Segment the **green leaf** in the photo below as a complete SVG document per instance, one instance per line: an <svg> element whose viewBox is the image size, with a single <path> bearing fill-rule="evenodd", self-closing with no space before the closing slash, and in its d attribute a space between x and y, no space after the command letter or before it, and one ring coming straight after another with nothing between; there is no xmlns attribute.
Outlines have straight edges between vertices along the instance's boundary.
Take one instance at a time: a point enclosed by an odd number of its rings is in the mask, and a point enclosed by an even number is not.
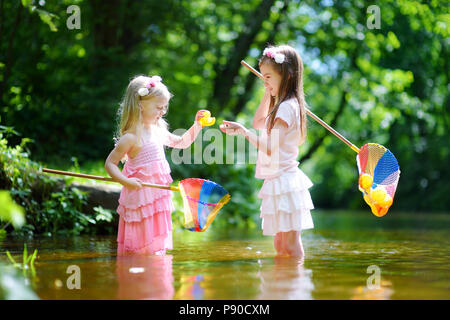
<svg viewBox="0 0 450 320"><path fill-rule="evenodd" d="M53 21L54 17L55 19L59 19L59 17L47 11L40 9L36 9L36 10L38 13L41 20L42 21L49 26L50 30L54 32L58 31L58 30L54 22Z"/></svg>
<svg viewBox="0 0 450 320"><path fill-rule="evenodd" d="M30 265L33 266L34 264L34 262L37 256L37 249L35 249L32 256L31 255Z"/></svg>
<svg viewBox="0 0 450 320"><path fill-rule="evenodd" d="M24 246L23 259L23 266L24 268L27 264L27 246L25 242Z"/></svg>
<svg viewBox="0 0 450 320"><path fill-rule="evenodd" d="M9 259L11 262L15 267L19 265L18 264L11 255L9 251L6 251L6 254Z"/></svg>
<svg viewBox="0 0 450 320"><path fill-rule="evenodd" d="M96 213L95 219L98 221L102 221L111 222L113 218L113 214L111 210L106 209L102 208L104 207L98 206L93 208Z"/></svg>
<svg viewBox="0 0 450 320"><path fill-rule="evenodd" d="M21 227L25 223L24 210L21 206L17 205L11 197L9 191L1 190L0 193L0 219L4 221L10 222L16 228Z"/></svg>
<svg viewBox="0 0 450 320"><path fill-rule="evenodd" d="M21 1L23 6L26 7L28 7L32 5L33 1L34 0L23 0Z"/></svg>

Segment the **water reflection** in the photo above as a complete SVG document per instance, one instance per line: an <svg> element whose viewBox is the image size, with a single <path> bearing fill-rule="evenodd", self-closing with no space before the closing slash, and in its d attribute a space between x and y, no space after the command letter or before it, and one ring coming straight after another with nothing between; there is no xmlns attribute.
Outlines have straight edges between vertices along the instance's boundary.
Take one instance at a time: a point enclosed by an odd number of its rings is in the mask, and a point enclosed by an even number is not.
<svg viewBox="0 0 450 320"><path fill-rule="evenodd" d="M189 300L220 299L261 299L298 300L313 299L312 294L314 287L312 280L312 270L305 268L302 259L281 257L260 258L256 255L252 258L243 260L239 259L226 262L227 266L217 262L205 262L198 264L183 263L177 262L173 270L172 255L155 255L149 256L137 255L117 256L117 259L118 299L166 299Z"/></svg>
<svg viewBox="0 0 450 320"><path fill-rule="evenodd" d="M394 291L392 287L392 283L386 280L382 280L378 287L374 288L369 288L366 286L360 286L356 287L353 291L352 300L387 300L391 299L391 297Z"/></svg>
<svg viewBox="0 0 450 320"><path fill-rule="evenodd" d="M309 300L313 299L312 292L314 289L314 285L312 281L312 270L305 268L302 259L282 257L273 257L273 264L269 264L267 265L261 264L261 270L257 273L261 280L260 289L260 293L257 299L286 300Z"/></svg>
<svg viewBox="0 0 450 320"><path fill-rule="evenodd" d="M185 300L200 300L204 299L205 289L204 290L205 284L205 277L201 274L191 276L183 274L180 279L181 286L175 293L174 299Z"/></svg>
<svg viewBox="0 0 450 320"><path fill-rule="evenodd" d="M172 255L153 255L149 256L139 255L128 255L124 256L118 256L116 262L116 268L117 278L119 285L117 299L156 299L163 300L172 299L174 295L172 268Z"/></svg>

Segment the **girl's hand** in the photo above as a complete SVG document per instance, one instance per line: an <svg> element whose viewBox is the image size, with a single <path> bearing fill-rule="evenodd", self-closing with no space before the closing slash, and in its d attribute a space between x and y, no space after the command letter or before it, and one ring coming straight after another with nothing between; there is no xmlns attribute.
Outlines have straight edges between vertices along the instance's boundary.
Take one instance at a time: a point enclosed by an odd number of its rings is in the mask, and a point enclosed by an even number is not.
<svg viewBox="0 0 450 320"><path fill-rule="evenodd" d="M124 184L127 188L134 190L136 190L142 188L142 181L140 179L133 177L132 178L128 178Z"/></svg>
<svg viewBox="0 0 450 320"><path fill-rule="evenodd" d="M245 133L247 130L244 126L239 123L230 121L223 120L223 124L219 127L221 131L229 135L236 135L240 134L245 135Z"/></svg>
<svg viewBox="0 0 450 320"><path fill-rule="evenodd" d="M202 109L202 110L197 111L195 118L195 122L198 123L199 123L199 120L203 117L203 113L207 111L207 110Z"/></svg>

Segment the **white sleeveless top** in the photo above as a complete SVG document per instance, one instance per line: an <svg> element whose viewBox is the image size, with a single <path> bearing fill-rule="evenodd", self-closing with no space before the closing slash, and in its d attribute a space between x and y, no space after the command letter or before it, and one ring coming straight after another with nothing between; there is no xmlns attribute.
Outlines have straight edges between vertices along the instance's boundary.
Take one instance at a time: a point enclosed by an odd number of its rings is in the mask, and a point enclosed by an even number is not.
<svg viewBox="0 0 450 320"><path fill-rule="evenodd" d="M281 103L277 112L275 119L279 118L285 122L288 126L286 134L284 137L279 137L280 134L278 129L272 129L269 137L267 134L267 129L262 129L261 136L266 139L271 139L272 151L270 157L264 152L258 149L258 154L255 177L259 179L266 179L278 177L282 174L298 167L299 163L297 159L299 151L299 143L301 135L300 128L299 105L296 98L292 98ZM274 145L279 143L278 148Z"/></svg>

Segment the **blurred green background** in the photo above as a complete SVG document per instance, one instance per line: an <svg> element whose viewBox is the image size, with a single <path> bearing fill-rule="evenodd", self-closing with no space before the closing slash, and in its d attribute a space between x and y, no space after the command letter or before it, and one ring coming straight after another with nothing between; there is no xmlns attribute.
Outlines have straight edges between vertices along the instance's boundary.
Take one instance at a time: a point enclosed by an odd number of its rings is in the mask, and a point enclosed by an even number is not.
<svg viewBox="0 0 450 320"><path fill-rule="evenodd" d="M432 211L447 212L450 206L449 161L449 7L442 1L378 1L380 28L369 28L376 19L367 9L372 3L354 0L290 1L262 0L249 1L169 0L162 1L102 0L38 1L34 0L0 1L0 124L9 149L21 146L22 153L16 151L16 161L27 151L27 158L49 167L104 174L103 163L113 146L112 138L116 129L118 105L131 78L136 74L160 75L173 94L167 119L171 129L189 128L198 109L208 108L220 123L222 119L237 120L249 126L263 93L263 84L239 64L243 58L255 67L265 45L287 43L298 49L305 65L304 80L306 99L312 111L358 146L371 142L382 144L395 153L401 168L401 176L392 211ZM309 118L307 142L300 147L300 167L315 184L311 191L316 208L371 210L363 201L357 186L358 175L354 152L314 121ZM255 164L172 164L170 148L167 152L174 180L192 177L204 177L222 184L232 195L232 201L227 207L227 223L235 224L258 221L260 203L257 194L262 182L254 178ZM67 23L74 15L66 10L72 4L80 7L80 29L69 29ZM6 173L0 189L11 189L10 176ZM26 194L16 190L29 188L16 181L15 199ZM3 157L3 169L12 163L11 158ZM212 142L204 140L202 149ZM15 172L16 178L23 173Z"/></svg>

